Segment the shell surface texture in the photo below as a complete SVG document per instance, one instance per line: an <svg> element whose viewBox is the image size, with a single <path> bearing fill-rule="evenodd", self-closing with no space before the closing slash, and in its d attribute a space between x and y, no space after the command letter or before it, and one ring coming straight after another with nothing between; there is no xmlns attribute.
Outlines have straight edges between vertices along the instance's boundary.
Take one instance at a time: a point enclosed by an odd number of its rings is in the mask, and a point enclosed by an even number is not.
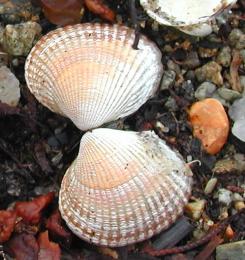
<svg viewBox="0 0 245 260"><path fill-rule="evenodd" d="M170 26L178 27L178 28L186 33L197 36L204 36L212 32L211 26L208 23L208 21L212 20L215 16L219 14L225 9L229 7L237 1L235 0L180 0L176 1L170 0L140 0L141 4L149 16L157 21L158 23Z"/></svg>
<svg viewBox="0 0 245 260"><path fill-rule="evenodd" d="M167 228L183 213L183 207L187 202L191 191L192 173L179 154L171 149L157 135L150 131L142 132L133 132L99 128L86 133L82 138L78 157L68 169L62 181L59 198L59 207L62 216L71 230L82 239L94 244L113 247L122 246L147 239Z"/></svg>
<svg viewBox="0 0 245 260"><path fill-rule="evenodd" d="M52 31L40 39L38 43L34 46L27 59L25 67L25 74L27 85L31 91L40 102L54 112L61 114L71 119L76 126L82 130L92 129L102 125L133 113L153 95L158 87L162 75L161 52L154 43L142 35L139 42L138 50L131 48L135 38L134 30L123 26L102 24L92 24L86 23L69 26Z"/></svg>

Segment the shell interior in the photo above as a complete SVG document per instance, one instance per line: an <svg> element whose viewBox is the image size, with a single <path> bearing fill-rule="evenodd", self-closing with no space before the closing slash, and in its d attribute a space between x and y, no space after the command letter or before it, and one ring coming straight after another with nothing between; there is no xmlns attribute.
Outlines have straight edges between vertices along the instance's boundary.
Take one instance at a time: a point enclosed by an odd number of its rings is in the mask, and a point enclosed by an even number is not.
<svg viewBox="0 0 245 260"><path fill-rule="evenodd" d="M142 5L150 17L151 17L157 21L162 24L173 26L183 26L194 25L199 23L203 23L209 20L214 16L219 13L227 7L231 5L237 1L235 0L180 0L176 1L170 0L140 0L141 5Z"/></svg>
<svg viewBox="0 0 245 260"><path fill-rule="evenodd" d="M71 230L81 238L95 244L114 247L126 245L144 240L169 227L182 213L191 191L192 175L191 171L180 155L171 149L158 137L151 131L141 133L106 129L97 129L85 134L81 141L79 154L77 158L66 172L61 185L59 200L59 206L62 216Z"/></svg>
<svg viewBox="0 0 245 260"><path fill-rule="evenodd" d="M149 40L144 36L141 36L139 41L138 50L131 48L135 38L134 30L126 27L117 25L90 24L87 23L69 26L52 31L40 39L28 56L25 67L25 75L28 87L31 91L41 103L53 111L64 115L72 120L76 126L82 130L86 130L98 127L105 123L121 118L133 113L151 97L157 89L162 75L161 52L154 43Z"/></svg>

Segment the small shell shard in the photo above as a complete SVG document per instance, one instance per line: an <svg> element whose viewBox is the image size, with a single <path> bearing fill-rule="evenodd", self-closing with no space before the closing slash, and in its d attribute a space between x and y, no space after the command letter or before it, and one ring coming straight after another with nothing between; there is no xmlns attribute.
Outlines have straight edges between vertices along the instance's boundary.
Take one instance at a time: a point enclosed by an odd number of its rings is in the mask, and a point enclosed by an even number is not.
<svg viewBox="0 0 245 260"><path fill-rule="evenodd" d="M211 32L208 22L225 9L229 7L237 1L235 0L181 0L177 1L167 0L140 0L141 4L146 11L148 15L161 24L177 27L186 33L196 36L204 36Z"/></svg>
<svg viewBox="0 0 245 260"><path fill-rule="evenodd" d="M153 95L159 84L162 74L161 54L155 44L143 36L140 37L139 46L139 50L134 50L132 47L135 35L133 30L126 27L115 25L114 26L97 24L78 24L78 25L63 27L51 32L44 36L36 45L32 50L27 59L25 69L25 74L28 87L40 102L51 110L70 118L79 129L84 130L95 128L103 124L131 114L137 110Z"/></svg>
<svg viewBox="0 0 245 260"><path fill-rule="evenodd" d="M182 212L190 194L192 178L190 176L191 170L185 164L182 158L153 133L149 131L140 133L106 129L97 129L85 134L81 141L79 155L72 165L67 171L62 182L59 199L59 205L62 216L71 230L81 238L91 243L113 247L126 245L144 240L158 233L173 223ZM120 146L117 144L120 139Z"/></svg>

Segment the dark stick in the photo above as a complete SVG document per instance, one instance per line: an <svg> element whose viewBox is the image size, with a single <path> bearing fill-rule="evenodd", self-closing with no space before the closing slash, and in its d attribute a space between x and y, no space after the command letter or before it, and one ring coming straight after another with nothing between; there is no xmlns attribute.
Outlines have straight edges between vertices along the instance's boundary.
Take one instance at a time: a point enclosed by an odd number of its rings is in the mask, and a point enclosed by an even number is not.
<svg viewBox="0 0 245 260"><path fill-rule="evenodd" d="M138 50L138 45L140 37L140 29L137 17L137 11L135 5L135 0L130 0L130 13L131 19L135 29L135 37L134 42L132 46L133 49Z"/></svg>

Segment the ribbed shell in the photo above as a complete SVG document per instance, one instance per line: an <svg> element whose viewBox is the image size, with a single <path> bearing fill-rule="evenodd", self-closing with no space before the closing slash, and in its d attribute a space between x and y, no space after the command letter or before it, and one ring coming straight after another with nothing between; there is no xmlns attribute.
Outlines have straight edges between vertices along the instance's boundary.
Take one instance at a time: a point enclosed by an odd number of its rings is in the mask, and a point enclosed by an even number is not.
<svg viewBox="0 0 245 260"><path fill-rule="evenodd" d="M95 244L116 247L141 241L151 237L170 226L183 212L183 207L187 202L191 191L192 173L179 154L169 148L160 138L150 131L140 133L107 129L97 129L85 134L81 141L79 154L77 158L66 172L61 185L59 200L59 206L62 216L71 230L82 239Z"/></svg>
<svg viewBox="0 0 245 260"><path fill-rule="evenodd" d="M28 56L25 67L25 74L27 85L31 91L41 103L53 111L64 115L72 120L76 126L82 130L95 128L103 124L131 114L137 110L153 95L159 84L162 74L161 53L154 43L149 40L144 36L141 35L137 51L132 48L135 37L134 31L127 27L115 25L114 26L97 24L90 24L86 23L62 28L52 31L43 37L39 41L34 47Z"/></svg>
<svg viewBox="0 0 245 260"><path fill-rule="evenodd" d="M149 16L151 17L161 24L178 27L179 29L184 31L189 34L198 36L203 36L211 32L211 28L206 22L212 19L226 8L230 6L236 2L236 0L173 0L140 0L141 4Z"/></svg>

